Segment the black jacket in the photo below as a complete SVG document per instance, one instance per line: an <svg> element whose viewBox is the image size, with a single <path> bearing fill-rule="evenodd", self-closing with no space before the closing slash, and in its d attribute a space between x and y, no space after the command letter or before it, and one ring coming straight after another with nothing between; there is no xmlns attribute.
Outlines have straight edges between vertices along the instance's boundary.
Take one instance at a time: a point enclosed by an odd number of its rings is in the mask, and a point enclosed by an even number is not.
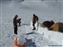
<svg viewBox="0 0 63 47"><path fill-rule="evenodd" d="M13 25L16 26L17 26L17 18L14 18L13 21Z"/></svg>

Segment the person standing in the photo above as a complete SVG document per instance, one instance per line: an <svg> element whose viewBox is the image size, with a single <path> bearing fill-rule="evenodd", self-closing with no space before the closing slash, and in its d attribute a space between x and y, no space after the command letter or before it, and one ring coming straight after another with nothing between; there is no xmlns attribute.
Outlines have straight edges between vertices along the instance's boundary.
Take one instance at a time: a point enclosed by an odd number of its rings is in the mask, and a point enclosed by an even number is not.
<svg viewBox="0 0 63 47"><path fill-rule="evenodd" d="M15 15L15 17L13 19L14 30L14 34L18 35L17 34L17 29L18 31L17 22L18 15Z"/></svg>
<svg viewBox="0 0 63 47"><path fill-rule="evenodd" d="M33 30L37 29L36 28L35 26L36 22L38 22L39 19L38 16L37 17L34 13L33 16L32 20L33 24Z"/></svg>

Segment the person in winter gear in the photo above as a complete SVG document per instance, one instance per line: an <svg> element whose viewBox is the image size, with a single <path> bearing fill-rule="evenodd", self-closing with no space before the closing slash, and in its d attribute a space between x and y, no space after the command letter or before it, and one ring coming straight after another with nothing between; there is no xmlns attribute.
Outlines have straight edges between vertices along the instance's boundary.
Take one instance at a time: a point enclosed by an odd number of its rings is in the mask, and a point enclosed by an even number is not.
<svg viewBox="0 0 63 47"><path fill-rule="evenodd" d="M32 20L33 26L33 30L37 29L36 28L35 25L36 21L37 23L39 19L38 16L37 17L34 13L33 16Z"/></svg>
<svg viewBox="0 0 63 47"><path fill-rule="evenodd" d="M14 34L17 34L18 27L17 26L17 21L18 15L15 15L15 17L13 19L14 30Z"/></svg>
<svg viewBox="0 0 63 47"><path fill-rule="evenodd" d="M14 47L25 47L26 43L22 44L19 43L19 39L17 35L16 38L14 40Z"/></svg>
<svg viewBox="0 0 63 47"><path fill-rule="evenodd" d="M42 23L42 27L46 28L44 27L46 27L50 30L62 32L63 34L63 23L59 22L55 23L52 21L45 21Z"/></svg>

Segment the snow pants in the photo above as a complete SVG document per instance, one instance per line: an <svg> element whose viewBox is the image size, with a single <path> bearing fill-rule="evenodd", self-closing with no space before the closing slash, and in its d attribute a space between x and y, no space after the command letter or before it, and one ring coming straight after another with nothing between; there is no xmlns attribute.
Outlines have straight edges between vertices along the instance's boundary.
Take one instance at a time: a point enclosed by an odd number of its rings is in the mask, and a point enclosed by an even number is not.
<svg viewBox="0 0 63 47"><path fill-rule="evenodd" d="M17 30L18 30L17 26L15 27L14 28L14 34L17 34Z"/></svg>

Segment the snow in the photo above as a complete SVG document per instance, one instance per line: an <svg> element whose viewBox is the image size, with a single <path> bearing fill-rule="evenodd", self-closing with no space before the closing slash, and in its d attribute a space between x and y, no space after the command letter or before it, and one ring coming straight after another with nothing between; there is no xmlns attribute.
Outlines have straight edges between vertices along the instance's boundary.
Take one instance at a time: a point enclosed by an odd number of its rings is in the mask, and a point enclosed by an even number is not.
<svg viewBox="0 0 63 47"><path fill-rule="evenodd" d="M21 35L21 37L24 38L22 40L22 41L25 40L27 44L25 45L28 47L52 47L54 46L48 46L51 45L61 45L62 44L63 37L63 33L61 33L53 31L48 31L48 29L47 28L43 28L40 26L38 26L38 30L33 31L31 27L30 28L30 24L32 17L32 15L35 14L39 17L39 23L41 23L45 20L54 20L56 22L62 22L62 7L63 5L61 1L63 0L60 0L60 3L59 0L57 1L59 2L53 1L55 2L50 1L52 2L42 1L38 1L40 0L34 1L36 0L31 1L27 1L27 0L22 2L16 1L15 3L15 0L9 1L8 0L6 1L2 0L4 1L0 2L1 6L0 4L1 7L0 8L1 12L0 10L0 21L1 19L0 26L0 33L1 31L0 36L0 40L1 44L0 42L0 47L13 47L13 41L16 35L14 35L13 28L13 22L12 24L13 20L13 19L16 14L21 18L22 18L22 26L18 28L18 35L19 39ZM55 47L59 47L59 46L55 46ZM22 36L22 35L25 36L23 37ZM27 39L24 39L25 37ZM61 47L63 46L60 46Z"/></svg>
<svg viewBox="0 0 63 47"><path fill-rule="evenodd" d="M19 33L18 36L22 36L22 34L25 36L26 39L28 39L26 40L27 46L31 47L29 45L31 45L31 44L28 44L29 42L27 43L27 40L30 40L31 38L32 42L34 42L36 46L36 47L41 47L41 46L45 47L45 46L49 46L49 45L61 45L62 44L62 40L63 40L63 34L62 33L54 32L54 31L48 31L46 28L45 29L41 27L38 27L38 30L33 31L30 26L24 26L25 27L25 29L26 30L25 33L23 33L21 32L22 33L21 35L20 35L20 31ZM57 37L57 36L59 36ZM60 36L61 36L61 37ZM22 39L22 38L21 38ZM60 41L59 41L60 40ZM33 46L33 45L32 46Z"/></svg>
<svg viewBox="0 0 63 47"><path fill-rule="evenodd" d="M59 32L52 31L48 31L46 27L44 31L44 28L43 30L41 26L40 28L39 26L38 33L43 34L43 36L51 41L57 42L58 44L62 44L63 36L63 34ZM39 32L39 31L43 31L41 32ZM60 36L61 36L61 37L60 38ZM59 42L59 40L60 40L60 41Z"/></svg>

